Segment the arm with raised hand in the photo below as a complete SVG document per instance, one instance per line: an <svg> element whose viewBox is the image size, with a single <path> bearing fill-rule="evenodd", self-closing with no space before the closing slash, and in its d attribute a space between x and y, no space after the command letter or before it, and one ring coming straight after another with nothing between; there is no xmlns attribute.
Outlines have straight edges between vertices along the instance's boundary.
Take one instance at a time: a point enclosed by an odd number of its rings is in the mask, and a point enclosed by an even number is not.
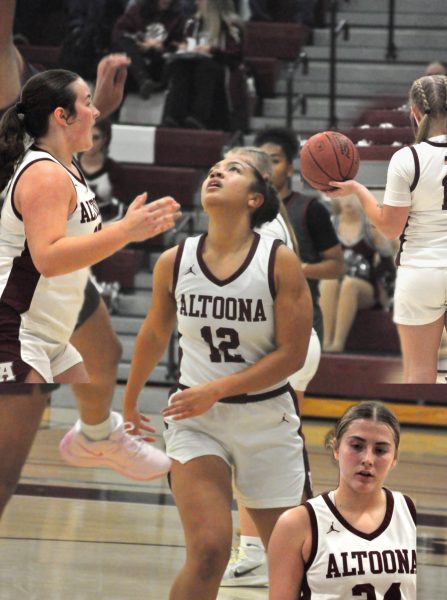
<svg viewBox="0 0 447 600"><path fill-rule="evenodd" d="M23 60L13 42L13 26L16 3L16 0L3 0L0 4L0 109L5 108L16 101L20 93L21 85L21 78L23 67Z"/></svg>

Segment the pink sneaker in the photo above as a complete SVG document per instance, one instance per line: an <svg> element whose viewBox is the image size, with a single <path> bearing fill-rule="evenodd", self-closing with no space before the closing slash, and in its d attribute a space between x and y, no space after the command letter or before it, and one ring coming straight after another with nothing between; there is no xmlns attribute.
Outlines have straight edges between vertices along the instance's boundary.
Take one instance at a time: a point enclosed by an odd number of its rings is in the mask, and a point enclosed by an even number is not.
<svg viewBox="0 0 447 600"><path fill-rule="evenodd" d="M132 423L123 423L122 417L120 423L107 439L98 441L92 441L86 438L81 431L79 419L63 438L59 446L59 450L62 457L69 464L80 467L98 467L103 466L108 467L129 478L139 480L152 480L163 476L168 473L171 467L171 462L165 453L140 438L129 434L133 427Z"/></svg>

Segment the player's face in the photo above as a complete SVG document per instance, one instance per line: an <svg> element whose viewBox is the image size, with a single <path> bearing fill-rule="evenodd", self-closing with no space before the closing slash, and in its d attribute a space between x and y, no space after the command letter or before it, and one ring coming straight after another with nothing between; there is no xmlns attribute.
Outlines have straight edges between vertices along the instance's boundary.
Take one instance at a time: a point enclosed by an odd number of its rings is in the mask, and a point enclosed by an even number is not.
<svg viewBox="0 0 447 600"><path fill-rule="evenodd" d="M252 167L245 158L235 155L227 158L214 165L210 170L202 186L202 205L207 212L214 207L236 208L249 210L259 206L259 194L250 191L256 178Z"/></svg>
<svg viewBox="0 0 447 600"><path fill-rule="evenodd" d="M100 114L97 108L93 105L91 92L85 81L80 78L71 84L76 94L76 101L75 103L76 115L69 117L68 122L70 124L69 133L71 138L76 146L75 151L84 151L90 149L93 143L92 136L92 130L95 122Z"/></svg>
<svg viewBox="0 0 447 600"><path fill-rule="evenodd" d="M340 440L338 448L334 448L334 456L339 463L340 475L340 485L347 484L351 490L360 493L371 492L381 488L389 472L395 465L397 461L397 453L392 429L385 423L372 421L364 419L357 419L350 424Z"/></svg>
<svg viewBox="0 0 447 600"><path fill-rule="evenodd" d="M267 143L261 146L261 150L270 156L272 163L273 170L272 183L277 190L281 191L288 187L290 178L293 174L293 166L289 163L283 150L279 145L271 143Z"/></svg>

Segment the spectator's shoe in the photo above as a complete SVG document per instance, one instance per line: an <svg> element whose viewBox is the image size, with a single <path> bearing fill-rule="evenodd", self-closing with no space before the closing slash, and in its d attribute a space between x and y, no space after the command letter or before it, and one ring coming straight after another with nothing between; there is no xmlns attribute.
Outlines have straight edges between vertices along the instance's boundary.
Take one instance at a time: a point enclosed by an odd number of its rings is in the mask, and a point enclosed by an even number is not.
<svg viewBox="0 0 447 600"><path fill-rule="evenodd" d="M59 450L62 457L69 464L80 467L108 467L129 478L139 480L152 480L163 476L170 470L171 462L165 453L145 441L139 436L133 436L128 433L134 426L130 423L124 423L119 413L114 413L115 417L120 420L118 425L106 440L94 441L87 439L82 432L79 420L64 437L59 446Z"/></svg>
<svg viewBox="0 0 447 600"><path fill-rule="evenodd" d="M221 587L264 587L268 586L267 564L265 557L256 559L247 556L243 548L232 549L232 557L226 569L221 582Z"/></svg>

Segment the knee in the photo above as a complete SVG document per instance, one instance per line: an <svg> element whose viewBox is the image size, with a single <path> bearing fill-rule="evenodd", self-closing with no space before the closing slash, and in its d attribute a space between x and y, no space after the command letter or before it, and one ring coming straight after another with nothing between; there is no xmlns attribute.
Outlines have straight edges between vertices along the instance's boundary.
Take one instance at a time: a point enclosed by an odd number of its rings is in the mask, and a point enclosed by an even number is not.
<svg viewBox="0 0 447 600"><path fill-rule="evenodd" d="M195 560L195 568L196 576L202 581L207 581L221 577L228 563L230 557L231 545L226 543L221 538L214 536L202 540L196 547Z"/></svg>
<svg viewBox="0 0 447 600"><path fill-rule="evenodd" d="M112 331L109 337L110 338L104 348L104 353L101 358L103 363L104 367L110 369L116 369L121 359L123 352L123 347L121 342L117 335Z"/></svg>

